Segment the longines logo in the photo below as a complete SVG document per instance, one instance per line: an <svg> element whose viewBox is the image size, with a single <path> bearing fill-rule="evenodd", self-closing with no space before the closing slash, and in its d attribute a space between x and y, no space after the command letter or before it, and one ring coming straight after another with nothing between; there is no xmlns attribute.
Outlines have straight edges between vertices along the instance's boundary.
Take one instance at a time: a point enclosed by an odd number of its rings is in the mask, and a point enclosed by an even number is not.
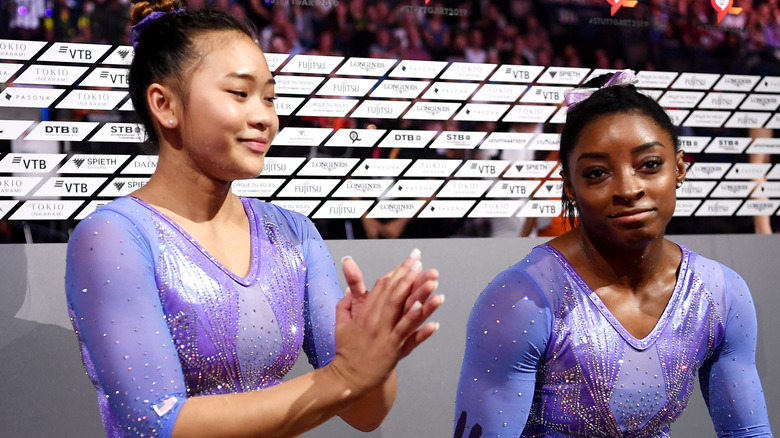
<svg viewBox="0 0 780 438"><path fill-rule="evenodd" d="M300 175L336 175L341 176L345 175L356 165L359 160L358 158L335 159L331 158L313 158L297 173Z"/></svg>
<svg viewBox="0 0 780 438"><path fill-rule="evenodd" d="M386 80L381 82L379 87L374 90L371 94L372 97L387 97L416 98L429 83L426 81L414 81L392 80Z"/></svg>
<svg viewBox="0 0 780 438"><path fill-rule="evenodd" d="M379 77L385 74L398 60L392 59L383 59L365 58L353 57L343 64L335 74L344 75L366 76Z"/></svg>
<svg viewBox="0 0 780 438"><path fill-rule="evenodd" d="M761 94L752 94L751 93L739 109L758 110L766 110L773 111L777 109L778 105L780 105L780 99L777 95Z"/></svg>
<svg viewBox="0 0 780 438"><path fill-rule="evenodd" d="M342 187L346 189L353 190L360 192L364 194L370 191L374 191L378 190L382 188L382 184L374 182L364 182L346 181Z"/></svg>
<svg viewBox="0 0 780 438"><path fill-rule="evenodd" d="M693 163L686 174L686 180L701 179L720 179L728 170L731 165L730 163L706 163L701 162L697 163Z"/></svg>
<svg viewBox="0 0 780 438"><path fill-rule="evenodd" d="M738 75L729 75L727 74L722 77L714 87L715 90L734 91L749 91L760 81L760 76Z"/></svg>
<svg viewBox="0 0 780 438"><path fill-rule="evenodd" d="M448 104L422 103L416 103L413 108L416 113L420 113L426 115L432 119L443 120L449 119L451 115L460 104L455 104L455 106ZM407 114L405 118L409 118L409 114Z"/></svg>
<svg viewBox="0 0 780 438"><path fill-rule="evenodd" d="M780 201L764 200L747 200L737 213L738 216L771 215L780 207Z"/></svg>
<svg viewBox="0 0 780 438"><path fill-rule="evenodd" d="M394 201L382 200L368 213L367 217L372 218L396 218L403 217L410 218L414 216L425 203L427 201L420 200L398 201Z"/></svg>
<svg viewBox="0 0 780 438"><path fill-rule="evenodd" d="M361 70L367 73L373 70L383 69L387 67L387 62L379 62L364 60L355 59L353 58L346 64L350 67L353 67Z"/></svg>
<svg viewBox="0 0 780 438"><path fill-rule="evenodd" d="M347 197L351 198L355 197L368 198L376 198L382 195L387 188L392 184L393 180L389 179L374 179L364 180L348 179L341 184L332 197Z"/></svg>
<svg viewBox="0 0 780 438"><path fill-rule="evenodd" d="M733 182L721 182L714 190L711 196L721 198L743 198L749 194L756 184L755 182L741 182L737 183Z"/></svg>

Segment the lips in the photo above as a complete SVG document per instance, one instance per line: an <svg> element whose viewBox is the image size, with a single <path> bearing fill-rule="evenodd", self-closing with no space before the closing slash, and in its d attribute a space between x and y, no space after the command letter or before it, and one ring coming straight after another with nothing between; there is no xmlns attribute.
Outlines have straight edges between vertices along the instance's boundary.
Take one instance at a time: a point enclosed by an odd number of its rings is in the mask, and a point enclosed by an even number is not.
<svg viewBox="0 0 780 438"><path fill-rule="evenodd" d="M645 208L643 209L635 209L623 211L611 214L609 217L611 218L615 218L628 217L640 215L646 213L653 211L649 208Z"/></svg>
<svg viewBox="0 0 780 438"><path fill-rule="evenodd" d="M653 209L634 209L630 210L622 211L612 214L608 217L618 224L625 225L638 225L645 221L653 212Z"/></svg>
<svg viewBox="0 0 780 438"><path fill-rule="evenodd" d="M267 152L268 148L268 143L267 139L263 138L255 138L251 139L242 139L241 142L247 146L251 150L257 153L263 153Z"/></svg>

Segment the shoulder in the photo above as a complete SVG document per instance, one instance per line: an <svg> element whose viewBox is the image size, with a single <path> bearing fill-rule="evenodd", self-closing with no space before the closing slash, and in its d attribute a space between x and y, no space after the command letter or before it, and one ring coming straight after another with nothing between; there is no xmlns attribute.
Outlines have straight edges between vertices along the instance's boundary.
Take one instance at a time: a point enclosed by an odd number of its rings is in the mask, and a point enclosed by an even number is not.
<svg viewBox="0 0 780 438"><path fill-rule="evenodd" d="M244 198L249 204L256 217L259 222L270 222L282 226L287 226L299 230L309 227L313 227L312 222L307 217L300 213L284 208L272 203L253 198Z"/></svg>
<svg viewBox="0 0 780 438"><path fill-rule="evenodd" d="M688 252L688 268L692 274L691 287L702 287L718 306L721 313L726 313L728 309L733 308L735 303L750 304L752 307L752 299L747 283L736 271L722 263L704 256L682 246L684 252Z"/></svg>
<svg viewBox="0 0 780 438"><path fill-rule="evenodd" d="M98 208L78 223L73 232L69 241L72 241L87 234L92 235L102 232L124 232L135 235L141 235L152 213L130 198L126 197L120 197Z"/></svg>

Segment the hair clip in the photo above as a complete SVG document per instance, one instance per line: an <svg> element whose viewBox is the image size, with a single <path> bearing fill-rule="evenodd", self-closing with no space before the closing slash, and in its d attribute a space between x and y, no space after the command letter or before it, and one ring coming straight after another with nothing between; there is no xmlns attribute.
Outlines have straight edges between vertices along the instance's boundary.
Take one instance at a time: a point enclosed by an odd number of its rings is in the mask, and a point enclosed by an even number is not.
<svg viewBox="0 0 780 438"><path fill-rule="evenodd" d="M153 21L164 15L171 13L176 13L184 11L184 9L176 9L169 11L154 11L149 14L140 21L131 27L131 34L133 49L135 50L138 44L141 35L150 25Z"/></svg>
<svg viewBox="0 0 780 438"><path fill-rule="evenodd" d="M564 100L567 106L569 111L581 101L588 98L597 90L614 86L619 86L623 87L636 84L638 80L633 70L628 69L615 72L611 78L601 88L575 88L564 93Z"/></svg>

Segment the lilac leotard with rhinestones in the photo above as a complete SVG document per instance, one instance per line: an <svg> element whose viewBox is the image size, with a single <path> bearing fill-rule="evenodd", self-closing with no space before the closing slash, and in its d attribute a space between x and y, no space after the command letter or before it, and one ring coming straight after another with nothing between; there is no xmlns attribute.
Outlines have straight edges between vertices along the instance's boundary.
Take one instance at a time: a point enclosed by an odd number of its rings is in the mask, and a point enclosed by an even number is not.
<svg viewBox="0 0 780 438"><path fill-rule="evenodd" d="M652 332L641 340L627 332L561 254L549 245L540 245L521 261L496 277L476 301L468 322L466 348L457 392L455 438L502 437L668 437L671 423L681 414L694 388L697 373L718 436L739 437L771 437L764 395L755 366L756 316L750 293L744 281L733 270L682 247L683 256L675 288L666 309Z"/></svg>
<svg viewBox="0 0 780 438"><path fill-rule="evenodd" d="M307 218L265 202L241 198L250 223L251 267L245 278L235 275L213 258L174 222L140 200L124 196L106 205L76 226L68 246L66 284L69 309L87 372L97 389L99 406L107 436L168 437L180 408L188 397L256 390L278 384L294 364L302 347L314 367L327 365L336 350L333 334L336 302L342 296L334 264L318 232Z"/></svg>

